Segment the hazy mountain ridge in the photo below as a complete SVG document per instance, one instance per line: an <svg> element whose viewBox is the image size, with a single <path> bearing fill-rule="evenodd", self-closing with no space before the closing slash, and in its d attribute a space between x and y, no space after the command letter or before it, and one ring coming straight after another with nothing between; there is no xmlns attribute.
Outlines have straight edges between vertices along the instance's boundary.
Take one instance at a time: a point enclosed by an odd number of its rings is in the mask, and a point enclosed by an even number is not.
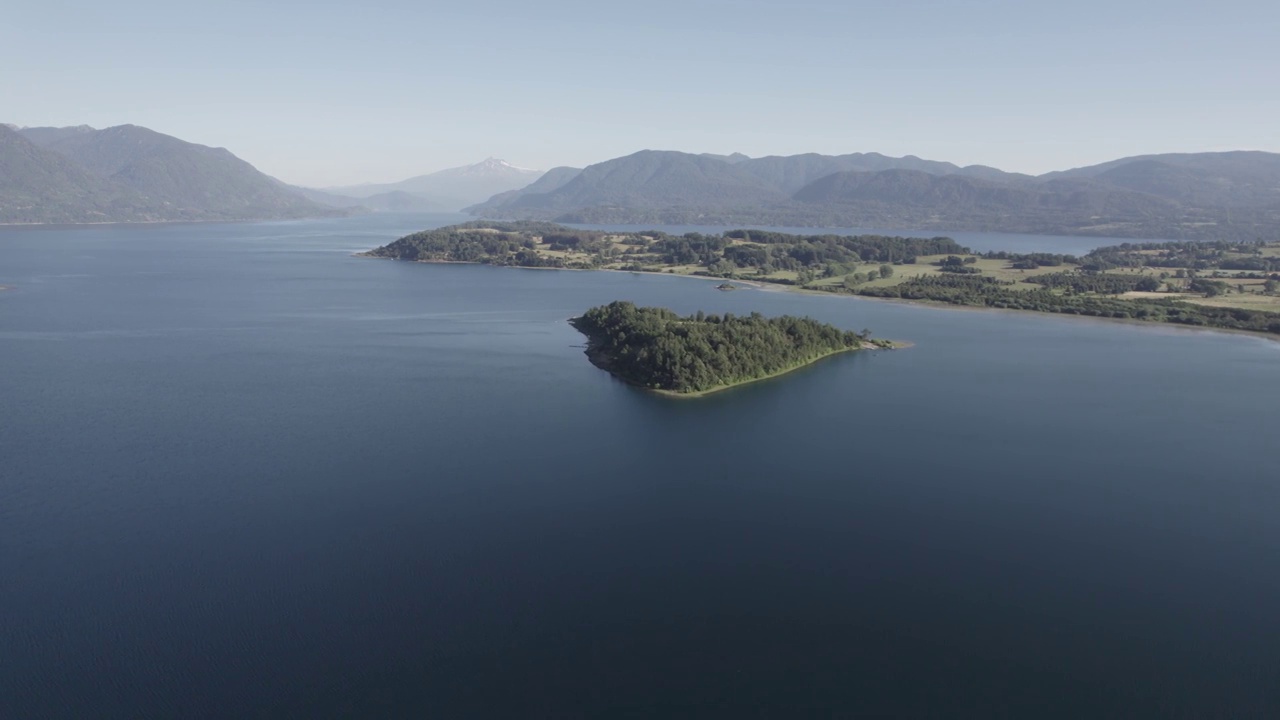
<svg viewBox="0 0 1280 720"><path fill-rule="evenodd" d="M1280 155L1256 151L1192 153L1135 156L1093 166L1046 174L1043 178L1086 178L1171 199L1183 203L1229 207L1263 207L1280 203Z"/></svg>
<svg viewBox="0 0 1280 720"><path fill-rule="evenodd" d="M496 194L484 202L464 208L463 212L471 212L492 203L496 206L504 206L525 195L533 195L551 192L558 189L571 181L581 173L582 169L564 166L559 166L549 170L536 180L525 187Z"/></svg>
<svg viewBox="0 0 1280 720"><path fill-rule="evenodd" d="M162 210L157 204L124 187L99 177L61 155L32 143L8 125L0 128L0 223L61 223L127 221L140 221L152 219Z"/></svg>
<svg viewBox="0 0 1280 720"><path fill-rule="evenodd" d="M305 198L311 202L330 207L357 210L361 209L368 210L362 199L290 184L280 180L272 178L278 185Z"/></svg>
<svg viewBox="0 0 1280 720"><path fill-rule="evenodd" d="M743 169L744 162L731 163L711 157L678 152L644 150L631 155L592 165L571 175L567 170L554 180L560 184L536 189L532 186L469 208L469 212L480 215L495 213L502 217L548 217L563 213L572 213L586 208L639 209L656 210L675 208L686 213L697 207L735 205L770 205L786 200L786 194Z"/></svg>
<svg viewBox="0 0 1280 720"><path fill-rule="evenodd" d="M452 168L414 177L394 183L366 184L322 189L325 192L363 199L378 196L398 197L404 200L404 195L415 196L423 206L436 211L454 211L485 201L498 194L521 189L538 180L544 173L540 171L517 167L499 159L491 157L479 163L462 167ZM388 195L401 192L403 195Z"/></svg>
<svg viewBox="0 0 1280 720"><path fill-rule="evenodd" d="M564 185L549 193L519 199L517 205L534 197L551 199L555 203L570 206L586 204L695 205L711 201L746 202L769 202L781 199L785 196L768 183L745 171L742 163L730 163L716 159L676 152L646 150L624 157L589 166Z"/></svg>
<svg viewBox="0 0 1280 720"><path fill-rule="evenodd" d="M452 212L453 203L443 203L436 199L426 197L403 191L390 191L360 199L360 203L368 209L381 212Z"/></svg>
<svg viewBox="0 0 1280 720"><path fill-rule="evenodd" d="M0 221L43 223L248 220L253 219L284 219L339 215L343 212L314 203L262 173L227 150L194 144L138 126L126 125L99 130L84 126L64 128L23 128L15 132L7 129L4 155L0 157L6 183L0 194Z"/></svg>
<svg viewBox="0 0 1280 720"><path fill-rule="evenodd" d="M536 189L532 186L468 208L472 214L498 218L523 218L566 222L750 224L916 228L922 230L973 230L1166 238L1274 238L1280 235L1280 155L1254 152L1141 156L1037 177L976 165L966 167L909 156L894 158L874 153L827 156L816 154L725 160L718 156L662 151L644 151L588 167L559 187Z"/></svg>
<svg viewBox="0 0 1280 720"><path fill-rule="evenodd" d="M59 127L36 127L22 128L15 126L8 126L20 133L23 137L40 146L46 147L52 143L82 134L95 132L95 129L87 125Z"/></svg>

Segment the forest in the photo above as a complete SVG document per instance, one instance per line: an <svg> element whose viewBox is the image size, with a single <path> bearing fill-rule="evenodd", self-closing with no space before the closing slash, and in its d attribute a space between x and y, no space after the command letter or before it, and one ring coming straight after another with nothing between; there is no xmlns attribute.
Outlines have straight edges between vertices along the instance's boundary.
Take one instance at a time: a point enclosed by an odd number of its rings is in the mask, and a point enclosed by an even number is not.
<svg viewBox="0 0 1280 720"><path fill-rule="evenodd" d="M1012 283L982 276L940 276L911 279L893 286L862 289L859 294L873 297L944 302L950 304L1145 321L1280 334L1280 314L1249 309L1198 305L1162 298L1122 299L1095 295L1061 294L1046 289L1030 291L1011 289Z"/></svg>
<svg viewBox="0 0 1280 720"><path fill-rule="evenodd" d="M756 312L745 316L704 314L682 317L667 308L639 307L624 300L590 309L570 322L588 338L588 355L593 363L632 385L679 394L706 392L782 373L834 353L860 349L864 344L885 345L869 339L868 332L854 333L805 317L783 316L769 319Z"/></svg>
<svg viewBox="0 0 1280 720"><path fill-rule="evenodd" d="M390 244L364 253L367 257L379 257L413 261L446 262L462 262L531 267L565 267L565 263L561 258L544 256L536 250L542 236L554 236L563 244L572 236L576 242L592 239L601 233L579 233L551 223L478 221L415 233L401 238Z"/></svg>
<svg viewBox="0 0 1280 720"><path fill-rule="evenodd" d="M677 236L658 231L619 233L573 229L550 223L516 221L508 222L479 221L406 235L386 246L369 251L366 256L430 262L469 262L509 266L596 269L618 264L618 269L643 270L655 265L668 266L702 265L701 274L729 276L746 269L758 276L783 271L805 271L810 274L841 274L864 263L914 263L918 256L968 251L950 238L911 238L873 235L851 236L829 235L804 236L754 230L737 230L714 236L693 232Z"/></svg>
<svg viewBox="0 0 1280 720"><path fill-rule="evenodd" d="M1127 243L1116 246L1098 248L1082 258L1081 267L1096 271L1127 267L1151 267L1196 270L1216 269L1280 273L1280 256L1266 254L1267 244L1259 241L1243 242L1214 241L1209 242Z"/></svg>

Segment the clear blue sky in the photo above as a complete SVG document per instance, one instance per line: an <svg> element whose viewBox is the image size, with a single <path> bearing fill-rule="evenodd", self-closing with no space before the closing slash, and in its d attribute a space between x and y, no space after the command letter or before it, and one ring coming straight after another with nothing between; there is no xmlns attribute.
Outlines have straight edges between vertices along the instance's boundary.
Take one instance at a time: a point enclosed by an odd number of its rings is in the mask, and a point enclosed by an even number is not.
<svg viewBox="0 0 1280 720"><path fill-rule="evenodd" d="M1147 152L1253 149L1280 151L1280 2L1079 0L1063 2L985 0L872 2L683 0L616 3L577 0L359 3L222 0L210 3L34 0L6 4L0 25L0 121L22 125L139 124L195 142L228 148L261 169L291 182L314 185L394 180L495 155L529 168L587 164L647 148L754 155L875 151L1036 173Z"/></svg>

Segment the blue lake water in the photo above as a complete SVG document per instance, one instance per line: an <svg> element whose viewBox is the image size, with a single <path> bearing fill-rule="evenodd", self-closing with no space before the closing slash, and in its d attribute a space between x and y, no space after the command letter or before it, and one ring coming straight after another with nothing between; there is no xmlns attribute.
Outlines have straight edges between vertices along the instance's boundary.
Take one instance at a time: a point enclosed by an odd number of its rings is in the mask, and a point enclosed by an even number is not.
<svg viewBox="0 0 1280 720"><path fill-rule="evenodd" d="M769 291L715 292L713 281L645 275L414 264L354 258L350 254L451 218L384 216L289 223L0 230L0 332L0 718L277 717L1280 717L1280 473L1276 465L1280 401L1280 343L1254 337L1011 313L955 310ZM793 374L694 401L662 399L623 385L588 363L567 317L615 298L691 311L793 313L916 343L908 351L835 357Z"/></svg>

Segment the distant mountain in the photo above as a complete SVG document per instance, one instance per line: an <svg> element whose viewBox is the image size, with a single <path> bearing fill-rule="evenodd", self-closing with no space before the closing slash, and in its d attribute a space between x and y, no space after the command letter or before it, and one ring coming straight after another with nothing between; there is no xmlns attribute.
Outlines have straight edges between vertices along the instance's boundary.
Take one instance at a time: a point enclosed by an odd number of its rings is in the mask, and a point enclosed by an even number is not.
<svg viewBox="0 0 1280 720"><path fill-rule="evenodd" d="M1085 178L1198 206L1215 205L1226 207L1263 207L1280 203L1280 154L1252 151L1165 154L1129 157L1097 165L1047 174L1042 178Z"/></svg>
<svg viewBox="0 0 1280 720"><path fill-rule="evenodd" d="M608 223L681 223L910 228L921 230L971 230L1164 238L1274 239L1280 236L1280 155L1265 153L1216 153L1138 157L1034 178L981 165L961 166L909 156L896 158L873 153L828 156L813 154L725 160L717 156L645 151L587 167L568 181L544 188L531 187L496 197L468 209L473 214L496 218Z"/></svg>
<svg viewBox="0 0 1280 720"><path fill-rule="evenodd" d="M359 198L398 192L416 196L424 201L435 211L453 211L488 200L495 195L525 187L543 175L542 171L519 168L497 158L489 158L477 164L444 170L394 183L359 185L324 189L327 192Z"/></svg>
<svg viewBox="0 0 1280 720"><path fill-rule="evenodd" d="M822 178L801 189L793 196L796 201L845 212L865 223L915 226L931 226L940 218L971 227L987 226L994 217L1019 230L1045 232L1054 227L1147 222L1152 218L1177 214L1178 206L1166 200L1137 192L1106 189L1087 182L1058 180L1040 184L996 182L958 175L936 175L914 170L886 170L877 172L843 172Z"/></svg>
<svg viewBox="0 0 1280 720"><path fill-rule="evenodd" d="M67 128L24 128L18 132L29 141L62 156L91 174L116 186L127 188L145 199L147 207L154 207L154 219L190 221L299 218L341 214L330 208L323 207L280 185L225 149L194 144L138 126L123 125L100 130L85 127Z"/></svg>
<svg viewBox="0 0 1280 720"><path fill-rule="evenodd" d="M593 207L638 208L688 208L712 205L775 203L786 199L786 194L742 169L744 163L729 163L718 159L678 152L647 150L584 168L554 190L538 193L524 192L506 201L477 211L521 215L541 215L561 213Z"/></svg>
<svg viewBox="0 0 1280 720"><path fill-rule="evenodd" d="M45 147L54 142L79 135L96 132L94 128L86 125L67 127L42 127L20 128L11 125L12 129L18 130L24 137L40 146Z"/></svg>
<svg viewBox="0 0 1280 720"><path fill-rule="evenodd" d="M890 170L913 170L935 175L958 175L1004 181L1030 180L1031 176L1008 173L985 166L960 167L951 163L925 160L910 155L898 158L872 153L855 153L839 156L827 156L816 154L807 154L791 156L773 156L749 160L741 164L742 168L789 194L820 178L838 172L872 172Z"/></svg>
<svg viewBox="0 0 1280 720"><path fill-rule="evenodd" d="M722 156L662 151L644 151L601 163L569 176L557 177L554 186L536 183L518 191L497 196L468 209L473 214L497 217L529 217L542 219L655 222L675 217L682 221L708 221L724 218L796 217L807 212L805 207L788 207L792 195L818 179L841 172L908 169L940 174L968 174L1007 177L1010 182L1029 178L978 166L969 168L912 157L893 158L875 153L832 156L813 154L751 158L744 155Z"/></svg>
<svg viewBox="0 0 1280 720"><path fill-rule="evenodd" d="M97 176L58 153L40 147L6 125L0 128L0 223L74 223L120 221L140 221L154 219L164 211L160 204L112 181Z"/></svg>
<svg viewBox="0 0 1280 720"><path fill-rule="evenodd" d="M560 166L551 169L525 187L496 194L484 202L465 208L464 212L474 212L482 214L487 207L502 207L525 195L535 195L553 192L571 181L581 173L583 169L564 166Z"/></svg>
<svg viewBox="0 0 1280 720"><path fill-rule="evenodd" d="M367 197L360 200L363 206L376 211L401 212L454 212L453 204L443 204L437 200L403 191L392 191Z"/></svg>
<svg viewBox="0 0 1280 720"><path fill-rule="evenodd" d="M710 153L702 153L701 156L724 161L732 164L752 159L750 157L742 153L735 152L729 155L722 155Z"/></svg>
<svg viewBox="0 0 1280 720"><path fill-rule="evenodd" d="M299 186L291 185L277 179L273 178L279 185L289 191L297 194L314 203L327 207L354 209L362 208L369 209L362 199Z"/></svg>
<svg viewBox="0 0 1280 720"><path fill-rule="evenodd" d="M785 195L789 195L817 179L834 173L860 169L866 169L841 157L819 155L815 153L793 156L771 156L753 159L737 164L741 169L766 183Z"/></svg>

